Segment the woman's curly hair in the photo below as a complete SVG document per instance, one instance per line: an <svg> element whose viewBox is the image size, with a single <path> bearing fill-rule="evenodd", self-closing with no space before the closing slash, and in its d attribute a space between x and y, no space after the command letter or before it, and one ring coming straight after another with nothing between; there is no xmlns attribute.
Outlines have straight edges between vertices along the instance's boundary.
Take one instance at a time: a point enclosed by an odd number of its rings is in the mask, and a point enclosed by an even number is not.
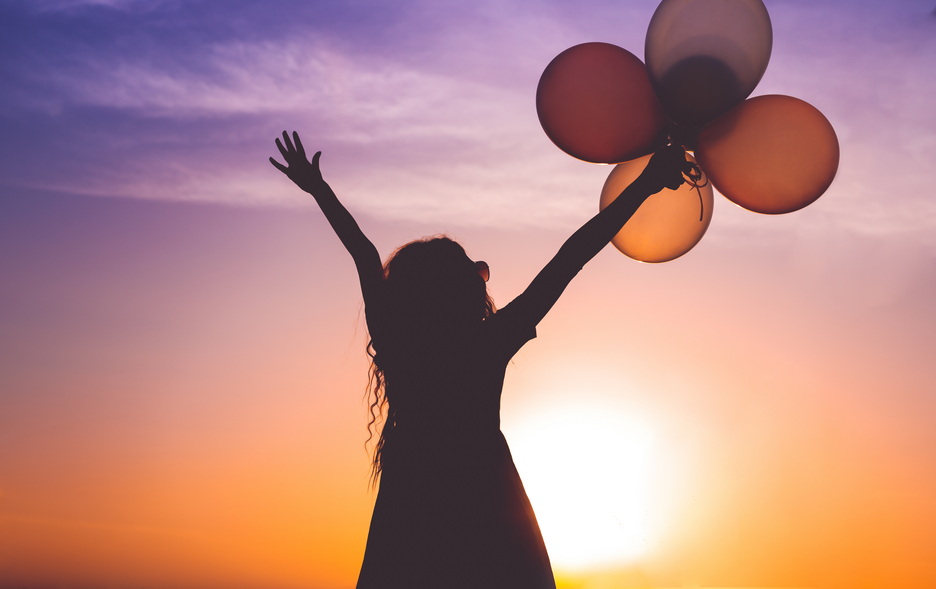
<svg viewBox="0 0 936 589"><path fill-rule="evenodd" d="M382 293L385 298L380 307L380 325L391 333L391 338L410 338L412 342L424 337L424 345L432 345L430 334L446 333L443 326L484 320L494 314L495 306L475 265L457 242L445 236L436 236L407 243L396 250L384 264L385 288ZM367 353L371 360L369 371L366 397L369 401L368 444L376 437L371 467L371 484L375 486L383 469L383 453L388 439L397 425L397 408L394 403L394 395L405 395L406 391L398 391L388 384L385 362L386 350L379 354L374 339L375 334L371 333L367 346ZM379 334L378 339L388 335Z"/></svg>

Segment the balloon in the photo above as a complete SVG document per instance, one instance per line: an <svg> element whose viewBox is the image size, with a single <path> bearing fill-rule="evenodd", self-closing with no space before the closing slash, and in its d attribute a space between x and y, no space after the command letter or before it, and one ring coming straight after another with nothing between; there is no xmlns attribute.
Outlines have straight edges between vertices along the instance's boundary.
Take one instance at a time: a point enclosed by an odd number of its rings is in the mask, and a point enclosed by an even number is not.
<svg viewBox="0 0 936 589"><path fill-rule="evenodd" d="M733 202L754 212L777 214L795 211L813 202L828 188L836 174L839 160L839 144L834 130L828 120L815 107L797 98L780 95L767 95L750 99L706 127L699 135L696 156L717 190Z"/></svg>
<svg viewBox="0 0 936 589"><path fill-rule="evenodd" d="M768 13L761 0L662 0L649 23L645 47L645 57L650 77L657 94L667 113L677 126L693 131L739 104L752 93L767 67L772 47L772 29Z"/></svg>
<svg viewBox="0 0 936 589"><path fill-rule="evenodd" d="M663 110L651 87L645 66L636 56L624 49L607 43L592 42L578 45L565 50L552 60L544 70L537 88L536 105L540 122L548 137L561 149L574 157L593 163L618 163L648 154L663 144L665 120Z"/></svg>
<svg viewBox="0 0 936 589"><path fill-rule="evenodd" d="M621 252L636 260L646 262L665 262L676 258L691 250L701 239L711 222L714 200L711 184L700 187L699 191L687 182L675 190L664 189L659 193L648 198L614 238L612 242ZM652 156L646 156L615 166L608 177L601 192L599 208L603 209L616 199L625 188L639 176Z"/></svg>

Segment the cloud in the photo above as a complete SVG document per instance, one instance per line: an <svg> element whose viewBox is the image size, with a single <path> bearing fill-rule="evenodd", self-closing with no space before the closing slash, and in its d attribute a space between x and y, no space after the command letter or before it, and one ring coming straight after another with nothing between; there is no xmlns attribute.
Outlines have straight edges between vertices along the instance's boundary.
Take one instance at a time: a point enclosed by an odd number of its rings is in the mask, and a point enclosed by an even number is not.
<svg viewBox="0 0 936 589"><path fill-rule="evenodd" d="M126 51L114 51L125 35L93 18L97 44L61 39L55 51L68 56L59 64L49 55L32 57L40 63L41 77L20 72L32 91L11 106L21 117L3 121L8 140L20 144L14 156L3 165L8 184L100 195L279 205L307 201L280 182L265 160L272 152L272 138L283 126L300 128L312 144L325 148L336 179L360 196L357 203L380 217L434 220L477 219L489 224L497 216L476 213L507 208L507 218L534 220L567 213L563 199L551 205L546 195L567 192L581 166L554 151L538 128L531 100L539 70L511 65L494 46L472 53L459 46L472 31L467 29L453 39L429 25L433 15L422 15L409 39L446 39L446 44L428 45L449 57L441 58L424 48L385 55L347 43L336 34L278 39L206 38L190 60L182 59L171 43L147 50L157 26L138 22L131 14L107 15L139 33L140 39ZM35 155L51 151L56 165L51 174L42 171ZM91 17L81 12L77 23L33 26L70 29ZM511 36L510 30L492 31L486 21L481 23L494 39ZM564 181L561 172L546 179L544 170L573 172ZM177 34L185 47L191 34ZM511 202L518 204L517 214L510 215ZM522 69L525 79L517 83L517 73ZM61 14L34 19L62 19Z"/></svg>
<svg viewBox="0 0 936 589"><path fill-rule="evenodd" d="M615 41L640 55L644 31L656 2L624 7L602 2L571 8L562 4L497 3L488 1L443 8L431 3L280 3L260 9L254 3L197 1L192 3L46 2L37 10L22 2L4 7L5 58L0 58L0 72L13 83L0 99L7 116L0 120L12 156L0 164L6 184L101 195L278 206L308 202L280 179L264 160L273 153L272 138L285 127L303 131L308 147L324 149L323 167L351 206L382 218L457 224L570 226L592 214L607 168L575 162L548 143L537 122L532 100L540 71L556 53L573 44L590 40ZM758 93L791 93L820 107L840 133L843 157L838 179L816 207L855 232L933 234L936 206L925 195L927 158L934 150L936 120L927 103L936 90L930 75L936 53L929 19L918 23L906 12L868 2L851 5L847 13L832 5L788 1L771 7L775 31L774 54ZM743 230L747 217L727 213L721 226ZM42 167L51 151L55 165Z"/></svg>

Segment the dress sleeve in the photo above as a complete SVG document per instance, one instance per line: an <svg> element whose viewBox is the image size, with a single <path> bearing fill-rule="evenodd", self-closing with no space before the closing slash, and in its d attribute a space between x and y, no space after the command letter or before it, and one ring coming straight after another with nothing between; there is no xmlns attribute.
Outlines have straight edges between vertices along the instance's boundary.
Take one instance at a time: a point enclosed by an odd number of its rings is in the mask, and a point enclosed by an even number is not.
<svg viewBox="0 0 936 589"><path fill-rule="evenodd" d="M522 305L518 305L513 302L498 311L486 321L489 340L498 353L511 357L526 343L536 337L536 324L529 316L529 314L522 313Z"/></svg>

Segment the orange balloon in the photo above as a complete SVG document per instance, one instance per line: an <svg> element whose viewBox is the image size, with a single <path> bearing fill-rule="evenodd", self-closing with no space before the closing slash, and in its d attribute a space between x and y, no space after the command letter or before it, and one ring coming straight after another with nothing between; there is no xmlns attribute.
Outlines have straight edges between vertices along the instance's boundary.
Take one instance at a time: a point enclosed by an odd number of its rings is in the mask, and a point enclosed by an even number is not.
<svg viewBox="0 0 936 589"><path fill-rule="evenodd" d="M702 130L699 136L696 156L717 190L739 206L755 212L771 214L789 213L809 205L826 191L836 174L839 160L839 144L833 127L821 112L806 102L796 98L782 95L767 95L749 99Z"/></svg>
<svg viewBox="0 0 936 589"><path fill-rule="evenodd" d="M665 189L647 199L611 242L622 252L637 261L656 263L669 261L686 253L700 241L711 221L714 201L711 183L697 189L687 182L675 190ZM604 209L619 196L621 192L637 178L650 160L650 155L614 166L602 189L600 200L600 209ZM693 161L692 155L686 155Z"/></svg>
<svg viewBox="0 0 936 589"><path fill-rule="evenodd" d="M537 88L536 105L540 122L548 137L561 149L576 158L595 163L616 163L630 160L655 151L663 143L665 122L664 113L653 91L644 65L635 55L620 47L606 43L592 42L570 47L553 59L543 72Z"/></svg>
<svg viewBox="0 0 936 589"><path fill-rule="evenodd" d="M761 0L661 0L649 24L645 45L645 57L651 80L667 113L676 124L690 133L739 104L751 94L767 68L772 48L772 27L767 10Z"/></svg>

